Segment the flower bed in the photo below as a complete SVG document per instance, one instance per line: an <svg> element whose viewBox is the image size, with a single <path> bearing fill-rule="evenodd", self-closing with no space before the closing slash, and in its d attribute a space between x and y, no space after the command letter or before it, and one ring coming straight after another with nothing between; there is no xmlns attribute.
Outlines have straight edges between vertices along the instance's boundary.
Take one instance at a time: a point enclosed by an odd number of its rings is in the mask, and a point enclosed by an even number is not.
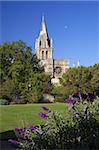
<svg viewBox="0 0 99 150"><path fill-rule="evenodd" d="M39 125L39 126L34 125L23 128L22 129L18 128L15 129L15 132L18 138L18 141L10 140L10 142L16 145L20 148L25 150L29 149L30 150L42 150L40 149L48 150L57 149L61 150L72 149L91 149L89 148L95 149L99 149L99 122L95 119L95 114L99 112L99 100L94 100L93 104L86 101L78 103L73 99L69 98L67 101L69 105L68 106L69 108L68 117L61 115L62 114L56 111L53 111L46 107L42 107L43 111L38 114L41 117L46 120L46 122L43 126Z"/></svg>

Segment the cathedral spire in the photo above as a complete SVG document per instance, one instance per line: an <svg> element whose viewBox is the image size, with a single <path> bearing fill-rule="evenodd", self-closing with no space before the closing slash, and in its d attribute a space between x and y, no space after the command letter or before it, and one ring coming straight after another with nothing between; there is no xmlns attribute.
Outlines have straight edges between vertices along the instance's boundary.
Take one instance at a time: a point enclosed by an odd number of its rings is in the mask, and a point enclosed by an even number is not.
<svg viewBox="0 0 99 150"><path fill-rule="evenodd" d="M44 18L44 15L42 15L42 19L40 31L40 35L44 35L44 34L48 37L47 29L46 26Z"/></svg>
<svg viewBox="0 0 99 150"><path fill-rule="evenodd" d="M44 22L44 15L42 15L42 22Z"/></svg>
<svg viewBox="0 0 99 150"><path fill-rule="evenodd" d="M52 39L49 38L47 30L46 25L44 18L44 14L42 17L42 18L40 30L39 36L36 41L35 45L36 53L38 59L43 60L52 59L53 57L53 51L52 53L53 50Z"/></svg>

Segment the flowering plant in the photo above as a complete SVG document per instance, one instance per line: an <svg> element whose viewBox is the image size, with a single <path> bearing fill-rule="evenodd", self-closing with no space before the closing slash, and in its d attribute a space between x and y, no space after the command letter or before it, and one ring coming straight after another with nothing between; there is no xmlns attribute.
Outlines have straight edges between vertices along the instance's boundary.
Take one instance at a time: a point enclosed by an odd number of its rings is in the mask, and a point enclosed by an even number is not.
<svg viewBox="0 0 99 150"><path fill-rule="evenodd" d="M99 123L94 116L94 115L91 111L90 113L90 108L89 108L91 104L89 106L82 103L77 104L73 102L71 98L69 104L72 104L74 106L73 111L69 111L67 117L56 111L52 111L48 108L46 107L42 107L42 108L44 112L40 112L39 115L41 117L46 120L46 122L42 127L41 125L37 126L33 125L25 128L24 129L16 128L15 131L16 132L18 133L18 141L16 141L10 140L10 142L16 145L22 149L25 150L50 150L59 149L57 150L76 149L90 149L90 145L93 149L99 149Z"/></svg>

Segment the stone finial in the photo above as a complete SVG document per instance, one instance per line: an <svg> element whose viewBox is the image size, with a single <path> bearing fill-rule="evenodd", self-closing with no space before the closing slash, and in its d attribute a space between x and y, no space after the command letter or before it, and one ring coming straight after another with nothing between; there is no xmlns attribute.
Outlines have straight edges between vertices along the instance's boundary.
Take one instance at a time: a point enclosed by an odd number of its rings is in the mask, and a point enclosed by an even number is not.
<svg viewBox="0 0 99 150"><path fill-rule="evenodd" d="M77 63L77 67L80 67L80 60L78 60Z"/></svg>

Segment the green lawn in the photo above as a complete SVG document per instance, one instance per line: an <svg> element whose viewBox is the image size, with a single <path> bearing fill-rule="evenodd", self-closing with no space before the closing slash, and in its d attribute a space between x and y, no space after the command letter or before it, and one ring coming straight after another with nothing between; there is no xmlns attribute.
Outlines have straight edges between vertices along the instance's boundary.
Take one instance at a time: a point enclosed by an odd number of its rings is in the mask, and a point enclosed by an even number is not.
<svg viewBox="0 0 99 150"><path fill-rule="evenodd" d="M0 132L4 132L9 130L13 130L16 127L23 127L28 125L29 124L43 124L44 122L45 121L38 116L38 112L42 111L41 107L39 106L46 106L51 109L53 110L62 111L65 113L67 111L67 107L66 104L60 103L55 103L53 104L30 104L14 105L9 105L1 106L0 109L1 112L0 113L1 117L0 115Z"/></svg>

